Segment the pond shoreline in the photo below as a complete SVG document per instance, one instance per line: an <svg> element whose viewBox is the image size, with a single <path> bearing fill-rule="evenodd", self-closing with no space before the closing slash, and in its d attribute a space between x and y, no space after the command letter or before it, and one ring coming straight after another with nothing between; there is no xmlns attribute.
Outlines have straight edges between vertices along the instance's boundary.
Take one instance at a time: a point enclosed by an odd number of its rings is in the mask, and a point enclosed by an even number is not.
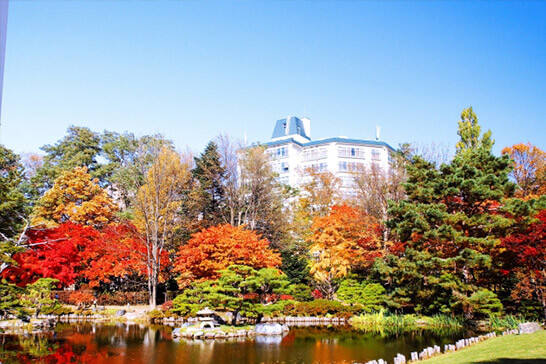
<svg viewBox="0 0 546 364"><path fill-rule="evenodd" d="M95 359L95 351L99 350L106 358L102 361L90 361L94 363L115 363L119 361L109 361L108 356L131 357L134 363L146 363L142 361L141 351L167 351L185 359L184 363L192 364L213 363L221 361L226 364L240 364L253 363L256 357L263 358L264 363L284 362L290 364L297 364L310 362L325 363L364 363L375 358L387 358L390 364L397 353L409 355L411 351L418 350L430 346L447 344L475 334L468 331L451 333L420 330L393 335L359 331L348 325L324 325L309 327L292 326L284 335L269 336L255 335L235 336L236 331L224 338L213 338L204 336L196 338L174 338L174 329L170 326L131 322L86 320L74 322L57 321L53 330L32 334L2 335L5 355L14 355L28 349L31 356L38 352L49 355L50 351L36 350L36 345L46 345L50 348L64 350L81 350L83 342L87 348L85 354ZM225 327L232 330L245 329L244 325L235 328Z"/></svg>

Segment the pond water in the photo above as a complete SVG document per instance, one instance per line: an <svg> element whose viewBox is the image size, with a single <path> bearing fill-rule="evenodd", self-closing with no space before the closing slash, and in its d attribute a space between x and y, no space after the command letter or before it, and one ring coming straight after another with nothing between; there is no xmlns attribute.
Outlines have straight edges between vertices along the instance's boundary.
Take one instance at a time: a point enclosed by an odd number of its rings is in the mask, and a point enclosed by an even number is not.
<svg viewBox="0 0 546 364"><path fill-rule="evenodd" d="M117 323L83 323L73 324L59 323L54 332L26 336L2 335L0 349L0 363L106 363L110 364L125 363L241 364L252 363L279 363L294 364L298 363L335 364L363 363L370 360L382 358L391 363L394 356L398 353L405 354L408 358L411 351L418 351L428 346L452 343L461 338L472 334L464 331L448 332L416 331L409 333L389 336L359 332L346 327L293 327L285 337L257 337L253 339L207 340L173 340L171 334L173 327Z"/></svg>

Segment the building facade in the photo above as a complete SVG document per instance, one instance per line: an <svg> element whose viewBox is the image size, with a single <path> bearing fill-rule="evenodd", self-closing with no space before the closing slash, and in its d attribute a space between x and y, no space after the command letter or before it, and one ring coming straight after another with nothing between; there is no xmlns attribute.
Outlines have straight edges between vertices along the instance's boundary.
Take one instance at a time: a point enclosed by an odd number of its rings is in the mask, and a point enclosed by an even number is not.
<svg viewBox="0 0 546 364"><path fill-rule="evenodd" d="M342 137L335 137L316 140L311 140L311 127L310 120L306 118L289 117L277 121L273 133L271 141L265 144L267 148L267 152L270 156L273 169L278 175L279 182L296 187L305 182L305 171L311 169L317 172L330 172L340 179L342 183L342 193L347 196L354 192L353 173L359 171L364 171L373 165L377 166L386 171L389 169L393 148L385 142L377 140L367 140Z"/></svg>

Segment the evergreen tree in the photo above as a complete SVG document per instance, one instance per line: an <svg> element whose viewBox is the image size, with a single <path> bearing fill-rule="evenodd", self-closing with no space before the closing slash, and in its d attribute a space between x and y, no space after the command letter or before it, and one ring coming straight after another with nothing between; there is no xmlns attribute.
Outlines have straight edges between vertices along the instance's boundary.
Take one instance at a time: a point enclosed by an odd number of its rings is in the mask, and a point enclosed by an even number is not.
<svg viewBox="0 0 546 364"><path fill-rule="evenodd" d="M76 167L86 166L92 177L99 177L102 181L102 165L96 160L101 150L101 139L99 134L85 127L70 126L67 131L68 135L53 145L46 145L40 148L46 153L43 161L43 165L37 172L33 179L40 191L46 190L52 187L54 180L61 175L62 172L70 170ZM41 195L38 192L37 196Z"/></svg>
<svg viewBox="0 0 546 364"><path fill-rule="evenodd" d="M297 249L286 249L281 252L282 264L281 269L287 276L290 281L295 284L308 284L311 278L310 275L309 261L309 257L305 255Z"/></svg>
<svg viewBox="0 0 546 364"><path fill-rule="evenodd" d="M24 229L25 221L27 214L27 201L23 192L24 188L24 169L19 160L18 156L10 150L0 144L0 273L10 265L15 263L11 256L22 250L21 245L21 236ZM7 289L10 287L5 287L2 289Z"/></svg>
<svg viewBox="0 0 546 364"><path fill-rule="evenodd" d="M225 207L225 197L223 185L225 175L225 171L222 165L220 156L217 144L211 140L208 144L200 157L195 157L195 167L192 172L194 178L199 184L197 193L198 197L199 212L204 221L206 226L216 225L223 222L222 218L223 214L222 211Z"/></svg>
<svg viewBox="0 0 546 364"><path fill-rule="evenodd" d="M13 238L19 233L22 228L26 214L26 200L23 193L24 169L19 160L18 156L10 150L0 144L0 236L1 240L5 240Z"/></svg>
<svg viewBox="0 0 546 364"><path fill-rule="evenodd" d="M451 164L442 164L439 168L417 156L413 157L407 167L408 179L404 185L409 200L392 204L389 213L391 218L387 223L397 235L399 240L407 245L405 249L413 249L431 254L429 260L438 262L438 268L430 272L435 279L446 275L450 277L448 285L442 284L442 288L448 288L451 295L450 304L453 309L460 309L470 318L475 308L465 305L471 296L489 283L487 279L492 269L491 252L514 224L514 220L499 212L506 198L513 196L515 185L508 180L511 163L507 156L498 157L493 155L491 150L493 143L490 130L480 138L480 128L474 111L470 108L463 111L459 127L460 141L457 145L457 153ZM410 254L406 251L401 258ZM410 301L418 298L411 296ZM415 306L421 303L413 302Z"/></svg>

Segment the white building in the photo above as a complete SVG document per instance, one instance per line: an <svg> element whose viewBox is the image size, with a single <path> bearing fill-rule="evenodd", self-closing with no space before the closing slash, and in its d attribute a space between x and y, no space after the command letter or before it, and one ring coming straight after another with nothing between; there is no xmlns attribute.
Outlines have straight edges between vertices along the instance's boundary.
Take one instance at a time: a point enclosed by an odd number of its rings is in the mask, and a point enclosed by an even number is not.
<svg viewBox="0 0 546 364"><path fill-rule="evenodd" d="M383 141L355 139L343 137L335 137L311 141L310 119L306 118L290 117L277 121L273 133L271 141L265 144L271 157L271 161L274 171L278 173L280 182L296 187L303 182L303 171L311 168L317 172L328 171L332 173L342 181L342 194L351 194L353 182L352 172L364 170L374 164L387 171L390 165L391 156L394 151L392 147Z"/></svg>

